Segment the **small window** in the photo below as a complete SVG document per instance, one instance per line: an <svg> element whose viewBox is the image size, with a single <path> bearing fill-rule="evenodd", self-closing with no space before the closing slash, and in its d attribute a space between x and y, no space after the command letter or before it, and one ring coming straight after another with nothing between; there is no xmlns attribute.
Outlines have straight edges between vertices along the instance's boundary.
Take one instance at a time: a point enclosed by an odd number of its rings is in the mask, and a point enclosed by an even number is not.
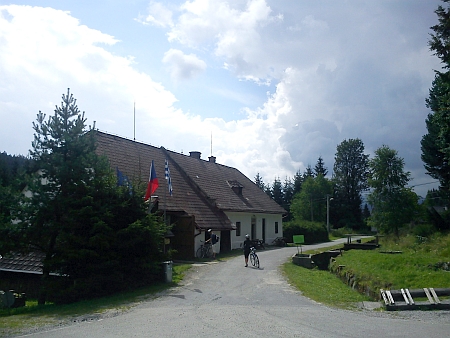
<svg viewBox="0 0 450 338"><path fill-rule="evenodd" d="M236 222L236 236L241 236L241 222Z"/></svg>
<svg viewBox="0 0 450 338"><path fill-rule="evenodd" d="M279 231L278 226L278 222L275 222L275 232L277 235Z"/></svg>

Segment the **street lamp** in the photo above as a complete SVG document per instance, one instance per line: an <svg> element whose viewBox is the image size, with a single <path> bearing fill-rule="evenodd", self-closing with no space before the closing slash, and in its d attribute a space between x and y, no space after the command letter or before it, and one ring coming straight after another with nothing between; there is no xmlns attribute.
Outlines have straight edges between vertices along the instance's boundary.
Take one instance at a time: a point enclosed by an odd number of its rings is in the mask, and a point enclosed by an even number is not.
<svg viewBox="0 0 450 338"><path fill-rule="evenodd" d="M330 234L330 230L329 217L329 201L334 199L329 197L331 196L328 194L326 195L327 203L327 230L328 234Z"/></svg>

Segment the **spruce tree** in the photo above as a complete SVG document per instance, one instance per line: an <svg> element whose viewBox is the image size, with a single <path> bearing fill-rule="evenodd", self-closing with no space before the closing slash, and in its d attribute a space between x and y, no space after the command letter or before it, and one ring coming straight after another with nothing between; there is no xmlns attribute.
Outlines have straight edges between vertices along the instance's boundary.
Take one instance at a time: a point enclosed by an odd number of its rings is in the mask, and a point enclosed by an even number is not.
<svg viewBox="0 0 450 338"><path fill-rule="evenodd" d="M363 226L361 204L362 202L361 193L367 189L368 161L368 155L364 154L364 143L359 139L349 139L341 142L337 147L333 172L334 191L333 202L333 207L331 210L335 224L337 223L338 227L344 227L357 228Z"/></svg>
<svg viewBox="0 0 450 338"><path fill-rule="evenodd" d="M317 176L321 174L325 178L328 173L328 171L324 164L323 158L320 155L314 169L316 177Z"/></svg>
<svg viewBox="0 0 450 338"><path fill-rule="evenodd" d="M428 116L426 120L426 125L428 133L424 135L421 141L422 159L428 174L432 177L439 180L442 194L447 198L450 194L450 169L449 165L450 159L450 71L450 9L448 0L443 0L445 6L439 6L435 12L438 17L438 24L431 27L432 31L431 38L428 43L431 51L441 60L444 71L435 71L435 77L426 102L426 106L432 111Z"/></svg>
<svg viewBox="0 0 450 338"><path fill-rule="evenodd" d="M157 263L161 258L161 245L166 226L156 218L146 215L142 199L138 194L130 194L128 190L117 186L115 176L106 159L95 154L95 130L87 128L84 114L79 111L74 98L68 89L67 95L63 95L61 104L48 119L40 111L33 126L35 133L30 154L39 169L29 182L27 197L17 206L16 221L0 229L0 249L2 253L8 248L17 252L39 251L44 254L42 286L38 302L43 305L47 299L57 302L68 302L108 294L152 279L152 275L157 276ZM49 278L50 273L59 274L59 278Z"/></svg>

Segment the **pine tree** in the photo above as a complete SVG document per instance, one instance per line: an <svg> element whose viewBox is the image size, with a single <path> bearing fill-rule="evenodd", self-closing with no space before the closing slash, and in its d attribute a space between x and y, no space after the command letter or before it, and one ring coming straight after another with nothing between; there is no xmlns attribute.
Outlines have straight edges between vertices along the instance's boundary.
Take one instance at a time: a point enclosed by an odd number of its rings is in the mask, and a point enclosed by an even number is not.
<svg viewBox="0 0 450 338"><path fill-rule="evenodd" d="M18 252L39 251L44 254L42 287L38 302L43 305L47 299L58 302L67 302L107 294L129 286L140 280L151 280L152 271L156 273L151 261L159 261L161 255L160 244L165 225L146 215L142 199L117 186L116 179L105 158L98 157L95 152L95 131L86 128L84 114L80 112L73 97L68 89L67 95L62 96L61 106L56 108L53 116L48 118L40 111L33 126L35 133L30 154L39 170L28 183L29 197L19 204L16 216L18 221L0 229L0 249L3 253L7 249ZM64 276L50 282L50 271Z"/></svg>
<svg viewBox="0 0 450 338"><path fill-rule="evenodd" d="M327 168L325 167L324 162L321 156L320 155L314 169L316 177L317 176L321 174L325 178L328 172Z"/></svg>
<svg viewBox="0 0 450 338"><path fill-rule="evenodd" d="M303 176L301 174L299 169L294 176L293 189L293 195L301 191L302 187L303 180Z"/></svg>
<svg viewBox="0 0 450 338"><path fill-rule="evenodd" d="M283 203L282 205L285 210L289 212L285 220L286 221L287 221L291 220L292 216L290 212L290 207L294 194L294 188L293 184L290 179L286 177L283 187Z"/></svg>
<svg viewBox="0 0 450 338"><path fill-rule="evenodd" d="M341 142L337 147L333 172L334 191L332 213L334 222L338 222L338 227L347 226L353 228L357 228L363 225L361 205L362 201L361 192L367 190L368 160L368 155L364 154L364 143L359 139L349 139Z"/></svg>
<svg viewBox="0 0 450 338"><path fill-rule="evenodd" d="M429 92L429 97L426 101L427 106L433 112L429 114L426 120L426 125L428 132L421 140L422 159L428 174L432 177L440 181L441 189L445 194L450 195L450 168L449 166L450 156L450 73L448 70L450 67L450 31L448 27L450 26L450 7L440 5L435 12L437 14L439 23L431 27L433 31L429 44L430 49L441 61L445 70L444 72L436 71L432 87ZM444 3L448 4L449 0L443 0Z"/></svg>
<svg viewBox="0 0 450 338"><path fill-rule="evenodd" d="M255 177L255 183L260 189L264 191L265 187L265 185L263 181L263 178L260 176L259 171Z"/></svg>
<svg viewBox="0 0 450 338"><path fill-rule="evenodd" d="M281 206L282 206L284 201L282 185L280 179L276 177L272 185L271 192L271 196L273 200Z"/></svg>
<svg viewBox="0 0 450 338"><path fill-rule="evenodd" d="M305 180L309 177L310 177L314 178L315 176L314 172L311 167L311 165L308 165L305 170L303 174L303 180Z"/></svg>

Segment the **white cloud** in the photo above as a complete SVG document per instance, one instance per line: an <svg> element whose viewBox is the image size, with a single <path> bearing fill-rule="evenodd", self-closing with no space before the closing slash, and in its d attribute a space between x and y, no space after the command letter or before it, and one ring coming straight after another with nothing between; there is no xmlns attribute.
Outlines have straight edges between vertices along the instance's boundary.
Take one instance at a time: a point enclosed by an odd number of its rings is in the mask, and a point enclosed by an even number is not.
<svg viewBox="0 0 450 338"><path fill-rule="evenodd" d="M39 8L15 6L2 6L0 24L0 84L0 115L3 127L0 138L2 145L14 144L13 149L30 149L32 136L31 126L39 109L50 116L68 86L76 98L80 109L86 111L89 125L95 121L98 128L122 135L131 135L133 130L133 101L136 102L137 120L137 135L148 135L147 130L153 130L146 142L163 144L167 137L165 129L168 125L175 129L194 128L198 123L198 117L186 115L172 106L177 101L172 93L146 75L135 70L131 59L114 55L98 45L117 43L114 38L82 25L68 13L47 8Z"/></svg>
<svg viewBox="0 0 450 338"><path fill-rule="evenodd" d="M168 8L162 4L154 1L151 1L148 7L148 15L142 15L138 16L137 21L147 25L148 24L153 25L164 28L173 26L172 15L172 11Z"/></svg>
<svg viewBox="0 0 450 338"><path fill-rule="evenodd" d="M169 41L176 41L184 45L194 48L203 48L203 46L211 46L216 56L226 59L227 66L232 69L241 77L266 78L267 69L258 70L256 60L261 56L253 52L259 52L262 48L259 30L271 22L281 20L277 17L271 15L271 10L264 0L235 1L233 2L221 0L196 0L186 3L180 7L181 13L172 29L168 33ZM258 73L256 77L251 73L256 71Z"/></svg>
<svg viewBox="0 0 450 338"><path fill-rule="evenodd" d="M136 101L136 139L177 151L197 150L209 155L211 131L213 135L213 149L218 162L236 167L252 179L258 171L268 183L277 177L293 176L297 170L304 170L308 164L314 165L321 155L331 174L336 146L345 139L361 138L369 154L384 143L396 149L405 161L417 184L427 181L420 158L420 139L426 131L424 122L428 111L424 103L434 75L433 69L439 69L439 62L427 48L429 27L436 23L434 11L441 0L400 2L383 1L371 2L350 1L343 3L316 0L312 2L263 0L194 0L182 2L179 6L152 1L139 22L163 28L159 31L146 27L147 31L165 33L170 47L157 52L153 38L143 35L138 42L146 50L140 55L152 54L160 63L143 67L142 56L138 63L133 56L121 57L121 46L131 44L123 34L119 39L84 25L69 13L48 8L13 6L0 6L0 144L9 146L4 149L29 149L32 136L31 124L38 110L51 114L61 95L69 86L77 99L80 109L85 111L90 123L95 120L100 129L126 136L133 133L133 101ZM192 83L215 84L215 88L198 92L198 102L212 101L205 95L219 91L242 102L254 101L256 90L237 92L233 81L246 79L260 91L260 84L272 91L254 108L240 106L241 119L227 122L221 116L205 119L184 105L165 86L171 82L161 76L156 83L149 73L166 65L174 82L196 78ZM208 78L223 65L230 71L229 78ZM208 109L214 110L217 105L209 103Z"/></svg>
<svg viewBox="0 0 450 338"><path fill-rule="evenodd" d="M205 71L206 67L206 63L193 54L186 55L181 50L171 49L165 53L162 61L169 67L172 79L177 82L181 80L187 80L192 79L200 74Z"/></svg>

